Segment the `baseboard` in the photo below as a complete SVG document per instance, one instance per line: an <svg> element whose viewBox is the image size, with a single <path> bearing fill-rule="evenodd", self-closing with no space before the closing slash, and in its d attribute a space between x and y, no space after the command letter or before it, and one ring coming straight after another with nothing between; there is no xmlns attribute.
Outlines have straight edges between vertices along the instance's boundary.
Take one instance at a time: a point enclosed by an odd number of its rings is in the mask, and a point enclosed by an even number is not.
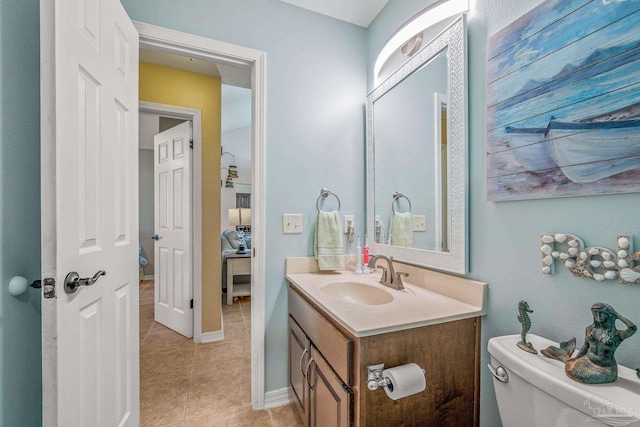
<svg viewBox="0 0 640 427"><path fill-rule="evenodd" d="M294 397L289 386L284 388L268 392L265 393L264 406L265 409L272 408L289 404L294 402Z"/></svg>
<svg viewBox="0 0 640 427"><path fill-rule="evenodd" d="M199 340L197 338L196 341L198 343L208 343L222 341L224 340L224 330L219 330L221 331L217 331L202 333Z"/></svg>
<svg viewBox="0 0 640 427"><path fill-rule="evenodd" d="M143 280L154 280L154 275L145 275L143 278Z"/></svg>

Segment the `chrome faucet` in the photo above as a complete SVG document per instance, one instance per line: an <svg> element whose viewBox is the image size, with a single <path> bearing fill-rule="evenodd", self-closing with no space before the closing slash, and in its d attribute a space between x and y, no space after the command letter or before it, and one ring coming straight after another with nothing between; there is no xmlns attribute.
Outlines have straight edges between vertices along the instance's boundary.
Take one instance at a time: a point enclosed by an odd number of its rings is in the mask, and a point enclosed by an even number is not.
<svg viewBox="0 0 640 427"><path fill-rule="evenodd" d="M395 272L393 265L393 257L389 257L384 255L375 255L369 260L368 267L371 268L378 268L382 269L382 273L381 278L379 283L386 286L396 290L400 290L404 289L402 277L408 277L408 273L402 272ZM381 265L375 265L378 259L384 259L388 265L388 269Z"/></svg>

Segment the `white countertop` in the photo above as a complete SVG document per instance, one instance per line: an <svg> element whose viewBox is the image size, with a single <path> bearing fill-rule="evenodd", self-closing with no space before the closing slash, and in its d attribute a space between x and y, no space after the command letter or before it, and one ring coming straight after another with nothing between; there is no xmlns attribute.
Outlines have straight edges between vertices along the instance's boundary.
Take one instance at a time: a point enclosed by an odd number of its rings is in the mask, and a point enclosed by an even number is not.
<svg viewBox="0 0 640 427"><path fill-rule="evenodd" d="M420 286L411 285L411 276L405 282L405 290L398 291L379 284L380 274L356 275L352 272L343 271L330 273L290 273L285 276L305 297L320 307L337 322L357 337L361 337L431 325L485 315L485 307L487 284L470 281L457 291L464 293L463 298L454 298L425 289L424 283ZM328 283L353 281L379 288L389 293L394 299L389 303L377 305L366 305L350 302L331 296L322 289Z"/></svg>

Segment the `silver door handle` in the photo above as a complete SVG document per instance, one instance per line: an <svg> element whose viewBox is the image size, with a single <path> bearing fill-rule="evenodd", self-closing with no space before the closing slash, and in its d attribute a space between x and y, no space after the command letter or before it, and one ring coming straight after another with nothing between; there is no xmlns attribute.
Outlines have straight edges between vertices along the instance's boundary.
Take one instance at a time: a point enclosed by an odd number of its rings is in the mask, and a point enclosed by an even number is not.
<svg viewBox="0 0 640 427"><path fill-rule="evenodd" d="M307 383L311 391L312 390L313 391L314 390L314 386L310 380L311 374L309 371L311 364L314 363L315 365L315 360L311 357L308 362L306 368L306 374L304 375L306 378Z"/></svg>
<svg viewBox="0 0 640 427"><path fill-rule="evenodd" d="M303 368L303 361L305 356L308 352L308 350L309 349L305 348L300 359L299 366L303 376L303 377L307 378L304 376L306 375Z"/></svg>
<svg viewBox="0 0 640 427"><path fill-rule="evenodd" d="M160 237L156 234L155 234L150 238L156 241L159 240Z"/></svg>
<svg viewBox="0 0 640 427"><path fill-rule="evenodd" d="M509 381L509 377L507 372L505 368L503 366L499 366L495 368L490 364L487 365L491 373L497 380L501 382L506 383Z"/></svg>
<svg viewBox="0 0 640 427"><path fill-rule="evenodd" d="M65 291L68 295L77 292L78 288L82 286L91 286L102 276L107 274L104 270L99 270L93 277L89 278L80 278L77 272L71 272L66 276L64 286Z"/></svg>

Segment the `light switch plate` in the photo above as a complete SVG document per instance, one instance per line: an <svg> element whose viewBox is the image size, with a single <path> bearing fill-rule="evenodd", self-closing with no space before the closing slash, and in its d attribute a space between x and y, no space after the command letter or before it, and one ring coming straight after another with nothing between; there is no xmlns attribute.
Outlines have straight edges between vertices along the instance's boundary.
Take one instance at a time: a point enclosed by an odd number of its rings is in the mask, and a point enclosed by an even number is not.
<svg viewBox="0 0 640 427"><path fill-rule="evenodd" d="M425 232L426 230L426 216L424 215L414 215L413 218L413 231L416 232Z"/></svg>
<svg viewBox="0 0 640 427"><path fill-rule="evenodd" d="M283 234L302 234L302 214L283 214L282 218L283 220Z"/></svg>

